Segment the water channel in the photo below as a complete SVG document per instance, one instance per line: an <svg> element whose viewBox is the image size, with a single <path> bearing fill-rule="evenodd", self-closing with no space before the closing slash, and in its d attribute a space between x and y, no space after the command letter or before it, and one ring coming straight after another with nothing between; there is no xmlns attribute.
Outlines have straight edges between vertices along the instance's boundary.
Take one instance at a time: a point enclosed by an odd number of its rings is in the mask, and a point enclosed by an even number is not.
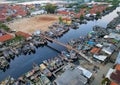
<svg viewBox="0 0 120 85"><path fill-rule="evenodd" d="M21 55L18 57L17 57L13 60L11 60L10 64L10 68L8 69L4 72L0 70L0 81L1 81L5 78L10 75L10 76L14 78L18 78L18 77L32 69L33 62L34 63L35 63L39 65L41 62L42 64L42 61L47 59L53 57L57 56L59 50L60 51L65 50L65 48L61 46L54 43L48 43L48 46L41 47L37 49L36 48L36 52L35 54L27 55ZM66 43L70 40L74 38L77 38L81 36L85 36L89 31L92 31L92 27L95 25L100 25L98 26L106 27L109 22L114 18L118 16L116 12L119 11L120 11L120 7L117 7L114 11L104 16L100 19L92 21L88 21L87 24L84 24L80 25L80 28L75 30L73 29L71 29L65 34L61 37L56 39L61 42Z"/></svg>

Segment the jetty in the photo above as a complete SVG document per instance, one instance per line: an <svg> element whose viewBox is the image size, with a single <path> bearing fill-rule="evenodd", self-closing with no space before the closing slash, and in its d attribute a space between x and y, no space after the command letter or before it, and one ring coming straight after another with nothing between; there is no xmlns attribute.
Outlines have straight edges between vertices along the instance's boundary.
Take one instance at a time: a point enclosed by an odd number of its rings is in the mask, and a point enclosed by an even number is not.
<svg viewBox="0 0 120 85"><path fill-rule="evenodd" d="M93 64L93 61L88 57L80 51L79 51L71 46L60 42L52 38L48 37L44 35L39 35L41 36L49 41L54 42L60 45L65 47L70 50L74 50L77 54L81 55L82 57L88 61Z"/></svg>

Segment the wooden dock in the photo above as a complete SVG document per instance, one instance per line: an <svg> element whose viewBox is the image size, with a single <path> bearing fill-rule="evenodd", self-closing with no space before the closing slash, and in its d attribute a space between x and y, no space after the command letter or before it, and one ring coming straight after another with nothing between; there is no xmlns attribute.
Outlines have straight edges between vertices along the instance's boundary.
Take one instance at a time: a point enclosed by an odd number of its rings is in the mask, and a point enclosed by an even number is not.
<svg viewBox="0 0 120 85"><path fill-rule="evenodd" d="M48 37L44 35L39 35L41 36L49 41L55 42L56 43L67 48L68 49L73 50L78 54L80 55L85 59L91 63L93 63L93 61L88 57L80 51L79 51L71 46L69 45L67 45L56 40L52 38Z"/></svg>

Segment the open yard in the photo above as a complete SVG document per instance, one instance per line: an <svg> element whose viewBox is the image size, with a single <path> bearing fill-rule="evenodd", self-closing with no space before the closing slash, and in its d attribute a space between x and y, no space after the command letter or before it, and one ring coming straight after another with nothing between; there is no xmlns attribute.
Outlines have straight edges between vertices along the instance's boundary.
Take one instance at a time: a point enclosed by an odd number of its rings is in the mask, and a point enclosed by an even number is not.
<svg viewBox="0 0 120 85"><path fill-rule="evenodd" d="M33 33L33 32L38 30L45 31L49 30L48 26L49 26L53 23L58 21L58 16L54 15L38 15L34 17L26 18L18 19L13 21L8 24L7 25L13 30L17 31L21 31L29 33Z"/></svg>

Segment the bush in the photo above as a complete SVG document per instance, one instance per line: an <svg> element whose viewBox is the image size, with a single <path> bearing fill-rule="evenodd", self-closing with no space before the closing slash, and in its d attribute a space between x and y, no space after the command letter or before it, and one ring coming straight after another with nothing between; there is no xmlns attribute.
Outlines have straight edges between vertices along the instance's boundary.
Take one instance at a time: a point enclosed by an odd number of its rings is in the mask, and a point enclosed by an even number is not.
<svg viewBox="0 0 120 85"><path fill-rule="evenodd" d="M59 20L59 22L62 23L62 17L60 15Z"/></svg>
<svg viewBox="0 0 120 85"><path fill-rule="evenodd" d="M45 6L45 11L46 9L47 13L54 13L56 9L56 6L52 5L53 4L49 4Z"/></svg>
<svg viewBox="0 0 120 85"><path fill-rule="evenodd" d="M80 20L83 20L84 18L84 16L82 14L80 17Z"/></svg>
<svg viewBox="0 0 120 85"><path fill-rule="evenodd" d="M2 23L0 23L0 28L6 31L9 31L11 29L9 27Z"/></svg>
<svg viewBox="0 0 120 85"><path fill-rule="evenodd" d="M106 85L109 85L110 81L108 78L104 78L101 83L101 85L105 85L106 82L108 83Z"/></svg>

